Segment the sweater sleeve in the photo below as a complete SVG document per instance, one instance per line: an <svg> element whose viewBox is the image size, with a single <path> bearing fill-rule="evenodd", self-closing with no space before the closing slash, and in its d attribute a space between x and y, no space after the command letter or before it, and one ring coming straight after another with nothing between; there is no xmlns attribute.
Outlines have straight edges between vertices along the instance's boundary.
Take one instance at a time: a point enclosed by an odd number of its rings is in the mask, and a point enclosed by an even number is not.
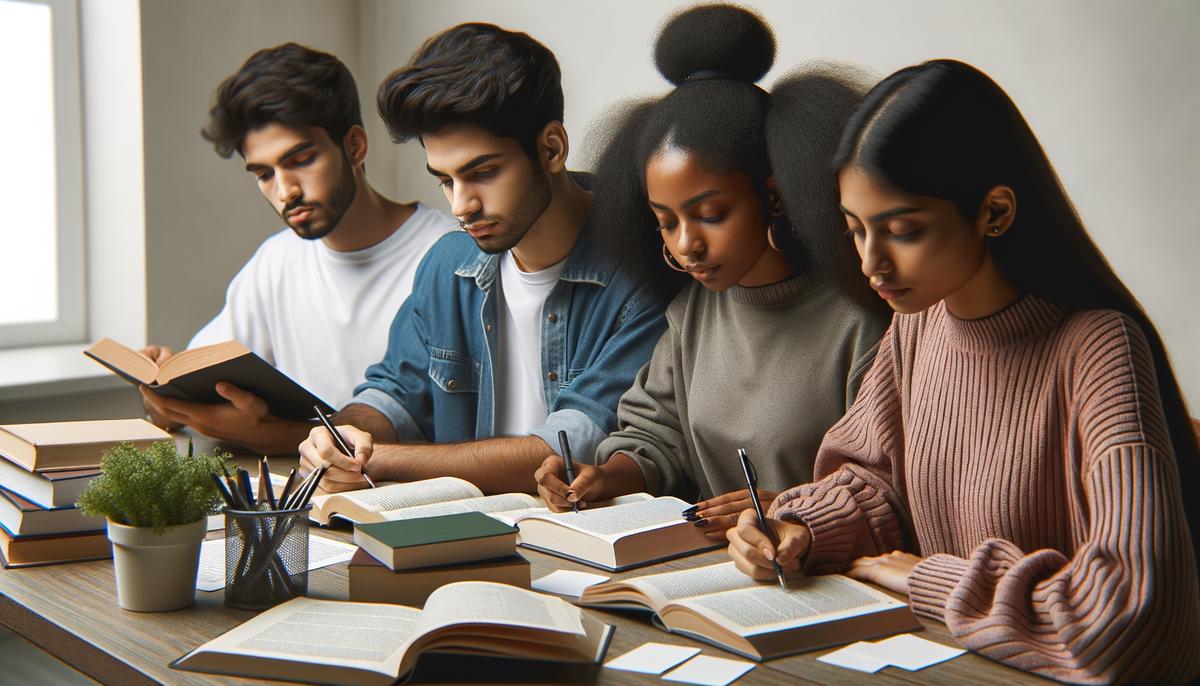
<svg viewBox="0 0 1200 686"><path fill-rule="evenodd" d="M845 416L829 430L821 444L815 464L815 482L796 487L781 494L772 505L771 517L802 522L811 530L813 542L806 559L805 571L809 573L843 572L854 558L907 548L908 530L906 506L901 497L903 438L902 416L896 361L900 356L895 322L880 341L874 362L863 380L855 402Z"/></svg>
<svg viewBox="0 0 1200 686"><path fill-rule="evenodd" d="M673 325L660 338L649 361L638 373L631 388L622 397L617 410L618 430L607 437L597 448L597 461L604 460L618 452L624 452L637 463L643 473L647 492L658 495L667 494L690 498L694 496L694 482L687 469L689 452L684 436L677 398L676 370L678 365L679 342Z"/></svg>
<svg viewBox="0 0 1200 686"><path fill-rule="evenodd" d="M1183 510L1177 470L1158 397L1152 359L1141 331L1129 320L1111 311L1089 328L1070 369L1067 411L1071 413L1068 461L1076 465L1084 521L1077 523L1081 539L1071 555L1048 549L1026 553L1009 541L987 539L966 559L944 554L931 556L917 565L909 579L910 599L916 612L944 621L961 644L996 660L1059 680L1082 683L1130 682L1165 683L1188 681L1200 672L1200 603L1194 554Z"/></svg>

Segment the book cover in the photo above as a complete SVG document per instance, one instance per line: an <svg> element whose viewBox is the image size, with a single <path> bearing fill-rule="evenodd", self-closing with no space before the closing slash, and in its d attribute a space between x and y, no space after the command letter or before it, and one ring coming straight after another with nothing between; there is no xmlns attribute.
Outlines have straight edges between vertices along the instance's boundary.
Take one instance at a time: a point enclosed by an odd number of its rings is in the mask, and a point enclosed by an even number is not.
<svg viewBox="0 0 1200 686"><path fill-rule="evenodd" d="M517 529L479 512L466 512L439 516L355 525L354 542L391 569L399 569L465 562L496 557L515 553Z"/></svg>
<svg viewBox="0 0 1200 686"><path fill-rule="evenodd" d="M98 468L103 453L125 441L144 448L159 441L172 440L170 434L142 419L74 421L0 425L0 451L11 462L29 471L40 472Z"/></svg>
<svg viewBox="0 0 1200 686"><path fill-rule="evenodd" d="M312 418L314 404L328 412L334 412L332 407L236 340L179 352L158 368L145 356L111 339L104 338L86 350L84 354L135 385L146 385L161 395L197 403L221 403L228 402L214 390L218 382L227 381L263 399L268 405L271 414L282 419L305 420Z"/></svg>

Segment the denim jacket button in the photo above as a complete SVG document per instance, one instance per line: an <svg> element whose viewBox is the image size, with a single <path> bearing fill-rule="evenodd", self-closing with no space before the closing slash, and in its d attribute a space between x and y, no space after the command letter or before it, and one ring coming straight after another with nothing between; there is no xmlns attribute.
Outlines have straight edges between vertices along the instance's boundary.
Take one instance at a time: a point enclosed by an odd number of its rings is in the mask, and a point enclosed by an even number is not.
<svg viewBox="0 0 1200 686"><path fill-rule="evenodd" d="M485 326L485 330L489 333L492 329L492 325L491 323L487 323Z"/></svg>
<svg viewBox="0 0 1200 686"><path fill-rule="evenodd" d="M549 322L552 323L556 323L558 319L558 317L557 313L551 312L547 317Z"/></svg>
<svg viewBox="0 0 1200 686"><path fill-rule="evenodd" d="M447 389L452 391L456 389L457 385L456 379L450 378L446 383Z"/></svg>
<svg viewBox="0 0 1200 686"><path fill-rule="evenodd" d="M550 371L547 375L548 380L552 381L556 381L558 377L557 373L554 371Z"/></svg>

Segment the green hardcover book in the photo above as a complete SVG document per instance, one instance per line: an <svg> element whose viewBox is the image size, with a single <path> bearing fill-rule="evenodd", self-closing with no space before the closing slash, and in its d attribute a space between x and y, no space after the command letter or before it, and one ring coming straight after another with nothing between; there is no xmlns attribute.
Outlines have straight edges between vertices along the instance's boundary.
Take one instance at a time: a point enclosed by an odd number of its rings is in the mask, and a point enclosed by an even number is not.
<svg viewBox="0 0 1200 686"><path fill-rule="evenodd" d="M517 529L476 511L440 516L355 525L354 542L373 557L392 570L408 569L488 559L515 554Z"/></svg>

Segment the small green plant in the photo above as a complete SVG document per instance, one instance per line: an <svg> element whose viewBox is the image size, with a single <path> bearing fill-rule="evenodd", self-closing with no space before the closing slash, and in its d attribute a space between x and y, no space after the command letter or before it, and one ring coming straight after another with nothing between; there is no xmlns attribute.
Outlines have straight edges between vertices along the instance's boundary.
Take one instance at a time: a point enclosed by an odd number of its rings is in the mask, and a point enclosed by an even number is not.
<svg viewBox="0 0 1200 686"><path fill-rule="evenodd" d="M138 527L153 527L157 531L173 526L195 522L218 507L220 496L210 475L221 473L228 454L209 454L193 455L190 441L187 455L180 455L172 441L162 441L142 450L129 443L119 445L104 455L101 462L102 474L92 481L80 497L77 505L85 515L102 516L121 524Z"/></svg>

